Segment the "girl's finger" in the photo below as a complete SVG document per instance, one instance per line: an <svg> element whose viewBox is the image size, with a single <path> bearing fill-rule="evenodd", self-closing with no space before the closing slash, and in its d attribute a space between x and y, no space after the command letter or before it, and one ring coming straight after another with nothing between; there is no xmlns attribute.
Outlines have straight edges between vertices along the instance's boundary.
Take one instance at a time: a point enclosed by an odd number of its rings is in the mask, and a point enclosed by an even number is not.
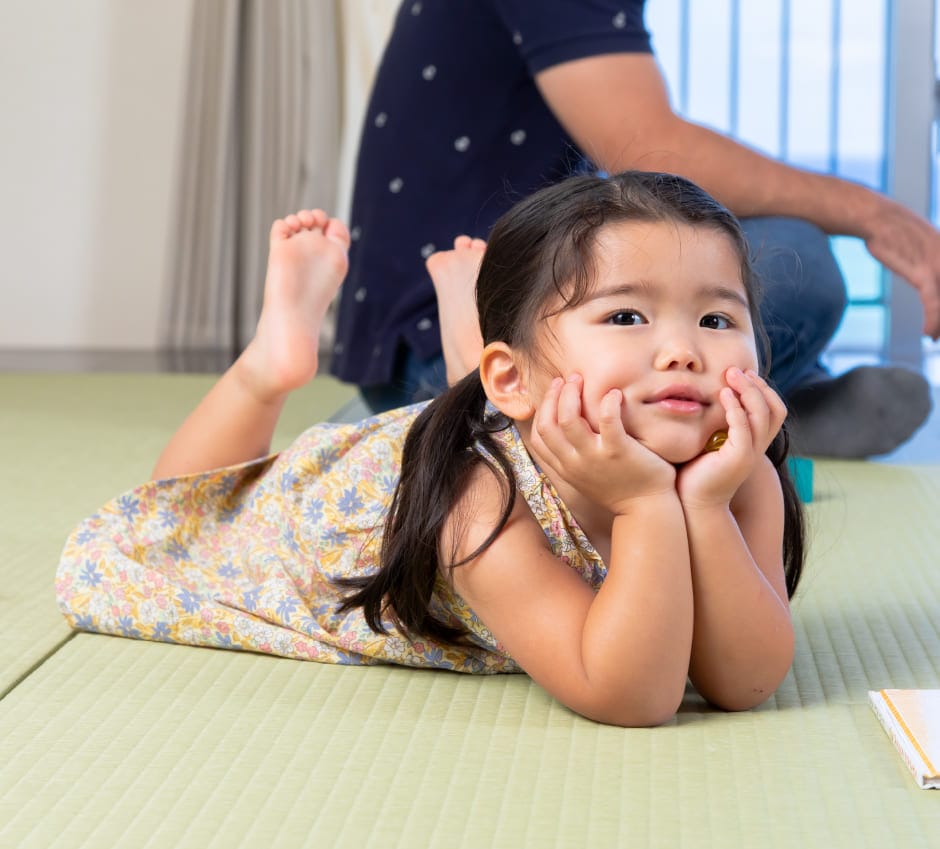
<svg viewBox="0 0 940 849"><path fill-rule="evenodd" d="M536 414L536 420L540 427L550 427L557 423L557 415L558 397L561 391L563 384L563 379L555 377L550 384L542 401L538 406Z"/></svg>
<svg viewBox="0 0 940 849"><path fill-rule="evenodd" d="M623 393L618 389L612 389L602 398L600 406L599 431L603 443L609 447L620 447L626 444L627 436L621 415L624 398Z"/></svg>
<svg viewBox="0 0 940 849"><path fill-rule="evenodd" d="M579 374L571 375L561 388L558 405L558 425L569 445L577 452L589 450L591 439L596 435L582 414L582 398L583 380Z"/></svg>
<svg viewBox="0 0 940 849"><path fill-rule="evenodd" d="M571 375L564 383L560 391L558 406L558 424L566 431L577 425L581 417L581 396L582 382L579 375Z"/></svg>
<svg viewBox="0 0 940 849"><path fill-rule="evenodd" d="M761 377L755 371L748 369L745 374L752 380L752 382L760 388L771 412L771 416L778 430L786 418L788 411L785 403L774 389Z"/></svg>
<svg viewBox="0 0 940 849"><path fill-rule="evenodd" d="M738 394L741 403L748 415L752 432L760 439L770 432L772 414L764 389L747 374L737 369L730 369L728 376L729 383Z"/></svg>
<svg viewBox="0 0 940 849"><path fill-rule="evenodd" d="M563 464L570 461L578 450L571 437L573 426L571 420L566 420L565 416L570 414L562 411L566 404L569 408L574 402L579 408L580 402L577 397L573 403L570 397L571 390L568 383L560 378L554 378L536 414L536 434L542 445L552 457L555 462Z"/></svg>
<svg viewBox="0 0 940 849"><path fill-rule="evenodd" d="M738 394L732 388L726 387L719 392L719 399L724 409L728 426L728 438L721 450L725 451L725 446L735 449L750 448L753 443L752 432L748 414L742 404Z"/></svg>

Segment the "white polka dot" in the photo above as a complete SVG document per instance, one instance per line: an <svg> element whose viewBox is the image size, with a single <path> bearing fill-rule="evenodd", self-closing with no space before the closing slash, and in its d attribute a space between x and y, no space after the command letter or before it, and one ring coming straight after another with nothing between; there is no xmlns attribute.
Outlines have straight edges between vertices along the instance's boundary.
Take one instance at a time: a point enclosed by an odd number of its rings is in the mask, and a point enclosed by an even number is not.
<svg viewBox="0 0 940 849"><path fill-rule="evenodd" d="M461 136L454 141L454 145L455 149L459 152L465 152L469 148L470 144L470 138L466 136Z"/></svg>
<svg viewBox="0 0 940 849"><path fill-rule="evenodd" d="M430 81L434 79L436 75L437 71L436 66L432 65L428 65L422 69L422 76L426 81Z"/></svg>
<svg viewBox="0 0 940 849"><path fill-rule="evenodd" d="M422 8L422 2L415 2L411 7L411 14L415 16L420 15Z"/></svg>
<svg viewBox="0 0 940 849"><path fill-rule="evenodd" d="M393 193L398 193L403 189L404 182L401 178L395 177L389 184L389 190Z"/></svg>
<svg viewBox="0 0 940 849"><path fill-rule="evenodd" d="M361 227L357 225L352 227L350 234L351 241L358 241L361 236Z"/></svg>
<svg viewBox="0 0 940 849"><path fill-rule="evenodd" d="M379 112L376 116L374 120L374 125L379 128L385 127L388 118L387 113L383 112Z"/></svg>
<svg viewBox="0 0 940 849"><path fill-rule="evenodd" d="M514 44L518 46L522 44L523 38L520 32L516 31L513 35L512 39Z"/></svg>
<svg viewBox="0 0 940 849"><path fill-rule="evenodd" d="M420 251L422 258L426 259L435 252L436 246L432 243L428 243L421 247Z"/></svg>
<svg viewBox="0 0 940 849"><path fill-rule="evenodd" d="M519 129L512 132L510 136L510 140L512 144L517 146L521 145L525 142L526 138L526 133L523 129Z"/></svg>
<svg viewBox="0 0 940 849"><path fill-rule="evenodd" d="M357 302L361 303L365 300L367 295L367 291L365 287L361 287L354 294L354 298Z"/></svg>
<svg viewBox="0 0 940 849"><path fill-rule="evenodd" d="M382 355L382 348L380 345L376 345L373 350L372 355L374 357L378 357Z"/></svg>
<svg viewBox="0 0 940 849"><path fill-rule="evenodd" d="M426 331L432 329L433 323L430 318L425 317L418 322L416 326L419 331Z"/></svg>
<svg viewBox="0 0 940 849"><path fill-rule="evenodd" d="M623 29L626 25L627 20L626 15L623 11L619 11L614 17L612 22L614 27L618 29Z"/></svg>
<svg viewBox="0 0 940 849"><path fill-rule="evenodd" d="M335 354L339 355L343 353L344 349L343 343L339 342L334 345L333 350Z"/></svg>

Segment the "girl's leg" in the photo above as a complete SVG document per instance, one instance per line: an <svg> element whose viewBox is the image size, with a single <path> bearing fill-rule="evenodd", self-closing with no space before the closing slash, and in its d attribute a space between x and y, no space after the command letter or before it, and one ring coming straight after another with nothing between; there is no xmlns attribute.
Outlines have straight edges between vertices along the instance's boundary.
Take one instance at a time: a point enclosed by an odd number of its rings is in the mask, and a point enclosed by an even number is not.
<svg viewBox="0 0 940 849"><path fill-rule="evenodd" d="M154 479L192 473L253 460L268 453L276 423L289 392L307 383L317 372L319 333L325 313L346 273L349 236L346 226L319 210L304 210L274 223L271 230L269 254L262 311L253 339L176 432L158 460L153 472Z"/></svg>
<svg viewBox="0 0 940 849"><path fill-rule="evenodd" d="M448 384L452 385L478 366L483 347L483 342L479 326L475 295L476 280L486 244L482 239L459 236L455 240L453 250L436 252L428 258L426 265L436 291L441 337Z"/></svg>

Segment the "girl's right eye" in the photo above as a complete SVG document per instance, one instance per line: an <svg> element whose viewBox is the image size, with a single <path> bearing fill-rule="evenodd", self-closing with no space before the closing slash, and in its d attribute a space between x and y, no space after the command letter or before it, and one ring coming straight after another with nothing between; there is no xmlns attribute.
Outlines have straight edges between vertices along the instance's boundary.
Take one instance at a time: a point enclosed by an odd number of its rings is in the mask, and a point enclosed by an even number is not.
<svg viewBox="0 0 940 849"><path fill-rule="evenodd" d="M621 326L634 326L646 323L645 316L634 310L619 310L608 317L608 322L614 325Z"/></svg>

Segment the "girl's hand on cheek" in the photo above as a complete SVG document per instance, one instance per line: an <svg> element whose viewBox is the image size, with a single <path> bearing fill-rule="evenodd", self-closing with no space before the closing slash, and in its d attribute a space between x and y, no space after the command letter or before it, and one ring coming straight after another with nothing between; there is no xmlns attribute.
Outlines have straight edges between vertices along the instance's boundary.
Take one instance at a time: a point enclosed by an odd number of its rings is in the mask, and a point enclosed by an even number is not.
<svg viewBox="0 0 940 849"><path fill-rule="evenodd" d="M727 505L737 490L751 474L757 461L765 452L785 420L787 410L779 396L754 372L731 368L726 373L727 386L720 391L719 399L725 411L728 428L728 438L718 451L706 453L686 464L678 474L678 492L683 503L692 506Z"/></svg>
<svg viewBox="0 0 940 849"><path fill-rule="evenodd" d="M601 401L598 431L594 430L582 414L583 379L576 373L563 382L560 377L554 380L536 413L532 429L533 446L541 463L547 466L553 476L568 483L584 496L617 514L626 511L631 501L637 498L665 493L675 493L675 470L673 466L643 446L625 431L622 418L623 393L616 389L610 390Z"/></svg>

